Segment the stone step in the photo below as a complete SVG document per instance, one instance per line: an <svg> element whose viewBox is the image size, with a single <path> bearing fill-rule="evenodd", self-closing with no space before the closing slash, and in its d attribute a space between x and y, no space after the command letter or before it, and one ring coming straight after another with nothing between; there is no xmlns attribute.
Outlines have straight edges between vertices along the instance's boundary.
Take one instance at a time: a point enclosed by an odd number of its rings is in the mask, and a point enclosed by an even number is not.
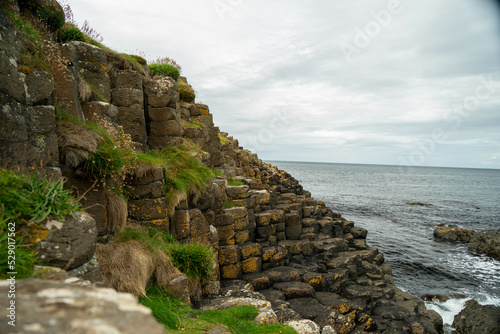
<svg viewBox="0 0 500 334"><path fill-rule="evenodd" d="M314 297L315 293L314 288L310 285L306 283L300 282L283 282L279 283L274 283L273 288L282 292L287 300L289 300L297 298L301 298Z"/></svg>

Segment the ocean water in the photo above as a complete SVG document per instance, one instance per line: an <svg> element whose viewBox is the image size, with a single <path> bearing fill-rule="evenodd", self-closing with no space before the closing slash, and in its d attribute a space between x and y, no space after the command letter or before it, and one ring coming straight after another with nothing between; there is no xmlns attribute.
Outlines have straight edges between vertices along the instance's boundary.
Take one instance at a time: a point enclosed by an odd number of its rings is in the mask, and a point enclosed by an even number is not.
<svg viewBox="0 0 500 334"><path fill-rule="evenodd" d="M354 221L356 226L365 228L369 231L367 239L368 244L379 248L392 268L396 285L403 290L419 297L430 294L442 295L447 299L440 302L428 302L427 307L442 314L448 333L454 316L461 310L465 301L473 297L482 304L494 304L500 306L500 262L480 255L470 253L465 245L436 241L433 236L434 229L441 225L449 225L476 230L500 229L500 170L369 165L292 162L269 161L295 177L306 190L310 191L315 199L324 201L333 210L342 214L346 219ZM407 202L422 202L430 206L407 205Z"/></svg>

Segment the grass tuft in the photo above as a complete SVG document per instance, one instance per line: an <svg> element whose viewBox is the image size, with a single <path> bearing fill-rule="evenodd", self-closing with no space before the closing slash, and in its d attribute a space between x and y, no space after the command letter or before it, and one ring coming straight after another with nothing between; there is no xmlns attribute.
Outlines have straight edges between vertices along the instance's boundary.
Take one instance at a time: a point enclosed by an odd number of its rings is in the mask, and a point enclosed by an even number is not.
<svg viewBox="0 0 500 334"><path fill-rule="evenodd" d="M229 208L236 207L236 204L234 202L230 201L226 201L222 204L223 208Z"/></svg>
<svg viewBox="0 0 500 334"><path fill-rule="evenodd" d="M172 243L168 245L168 249L170 252L172 262L180 271L184 273L190 278L203 281L211 279L213 275L215 266L215 255L212 249L204 245L194 243L186 244Z"/></svg>
<svg viewBox="0 0 500 334"><path fill-rule="evenodd" d="M72 196L70 191L63 189L63 183L47 181L46 179L37 177L34 172L30 175L20 174L0 168L0 244L3 245L0 258L0 276L4 276L9 270L8 263L7 244L15 240L15 269L17 273L17 278L23 278L30 277L36 258L36 253L25 240L24 234L28 226L46 220L50 215L64 222L64 217L80 210L80 205Z"/></svg>
<svg viewBox="0 0 500 334"><path fill-rule="evenodd" d="M183 82L179 82L179 86L178 91L180 100L186 102L190 103L194 102L196 95L194 89L188 84Z"/></svg>
<svg viewBox="0 0 500 334"><path fill-rule="evenodd" d="M228 143L229 141L229 139L223 136L219 133L218 136L221 144L224 145Z"/></svg>
<svg viewBox="0 0 500 334"><path fill-rule="evenodd" d="M168 76L177 81L180 75L180 73L178 69L174 66L169 64L153 64L155 63L148 65L149 68L152 76L158 75L161 76Z"/></svg>
<svg viewBox="0 0 500 334"><path fill-rule="evenodd" d="M232 177L230 177L226 180L228 180L228 185L231 186L240 186L245 185L244 183L239 181L235 181Z"/></svg>
<svg viewBox="0 0 500 334"><path fill-rule="evenodd" d="M27 225L31 223L42 222L50 215L62 220L68 215L80 210L80 206L77 201L73 198L70 191L63 189L63 181L53 182L38 177L34 172L30 175L18 174L12 171L0 169L0 203L4 204L5 217L16 220L18 224Z"/></svg>
<svg viewBox="0 0 500 334"><path fill-rule="evenodd" d="M138 161L160 166L164 167L164 175L167 195L166 198L169 204L173 204L174 199L178 197L179 194L188 195L205 190L208 185L208 181L218 176L215 171L205 166L191 156L190 152L174 147L168 147L161 151L150 151L146 154L138 153Z"/></svg>

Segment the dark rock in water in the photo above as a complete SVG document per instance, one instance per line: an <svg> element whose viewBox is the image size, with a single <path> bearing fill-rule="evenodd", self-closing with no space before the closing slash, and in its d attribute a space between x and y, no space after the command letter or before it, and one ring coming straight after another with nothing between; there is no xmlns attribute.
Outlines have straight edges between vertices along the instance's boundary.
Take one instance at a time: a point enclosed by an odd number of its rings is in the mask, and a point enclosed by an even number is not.
<svg viewBox="0 0 500 334"><path fill-rule="evenodd" d="M434 237L450 241L466 243L470 241L475 232L472 230L453 227L437 227L434 232Z"/></svg>
<svg viewBox="0 0 500 334"><path fill-rule="evenodd" d="M458 299L465 299L466 297L465 295L457 293L453 293L453 294L446 296L448 295L436 294L429 294L423 295L422 294L421 299L428 302L445 302L451 298Z"/></svg>
<svg viewBox="0 0 500 334"><path fill-rule="evenodd" d="M421 296L422 300L429 302L444 302L448 300L449 298L448 296L437 294L429 294Z"/></svg>
<svg viewBox="0 0 500 334"><path fill-rule="evenodd" d="M486 333L491 334L500 334L500 307L489 305L482 306L476 300L470 300L465 303L465 308L458 314L454 318L452 326L456 329L456 334L482 334Z"/></svg>
<svg viewBox="0 0 500 334"><path fill-rule="evenodd" d="M432 207L433 205L431 204L419 202L406 202L406 205L419 206Z"/></svg>
<svg viewBox="0 0 500 334"><path fill-rule="evenodd" d="M500 230L487 230L485 231L477 232L471 239L468 247L469 251L487 255L496 259L500 261Z"/></svg>

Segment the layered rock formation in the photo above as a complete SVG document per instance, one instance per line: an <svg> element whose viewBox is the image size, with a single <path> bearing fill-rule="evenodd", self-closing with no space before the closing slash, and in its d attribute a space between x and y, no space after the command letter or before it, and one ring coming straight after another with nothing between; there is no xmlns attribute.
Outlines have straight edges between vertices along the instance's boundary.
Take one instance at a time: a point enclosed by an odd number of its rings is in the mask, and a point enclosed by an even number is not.
<svg viewBox="0 0 500 334"><path fill-rule="evenodd" d="M73 224L49 222L40 229L52 231L33 241L53 259L53 264L82 277L98 268L94 254L97 240L105 243L127 223L160 228L170 232L182 243L197 242L212 246L217 255L216 275L203 288L206 307L213 305L232 305L229 298L251 296L269 310L263 321L299 321L307 319L304 326L323 328L323 333L403 333L442 333L442 320L438 314L425 308L423 301L400 290L394 285L390 268L378 250L366 244L366 232L313 198L292 176L261 160L255 155L239 146L238 140L221 131L215 126L208 105L181 102L177 92L178 84L169 77L150 77L147 68L138 68L95 46L80 41L57 45L58 53L64 61L54 65L51 73L30 69L22 69L17 66L23 44L16 39L16 27L0 11L0 32L2 36L0 102L0 156L2 164L10 168L41 167L64 176L77 195L85 194L81 201L89 213ZM96 184L83 178L78 170L99 143L91 134L82 134L88 141L72 140L70 135L75 133L67 123L56 121L56 109L84 121L102 118L129 133L138 151L157 150L170 146L196 145L202 152L196 157L206 165L225 174L210 182L205 192L184 197L172 204L166 200L167 184L161 167L148 169L143 173L132 173L127 180L128 200L120 202L103 184ZM48 294L36 292L50 287L51 291L64 291L65 287L33 281L24 284L40 298ZM228 176L244 185L228 185ZM65 326L74 326L62 317L60 323ZM87 324L96 324L101 320L92 317ZM27 317L36 308L24 310ZM123 327L120 321L108 326ZM54 247L62 241L67 248ZM75 233L66 229L72 225Z"/></svg>

